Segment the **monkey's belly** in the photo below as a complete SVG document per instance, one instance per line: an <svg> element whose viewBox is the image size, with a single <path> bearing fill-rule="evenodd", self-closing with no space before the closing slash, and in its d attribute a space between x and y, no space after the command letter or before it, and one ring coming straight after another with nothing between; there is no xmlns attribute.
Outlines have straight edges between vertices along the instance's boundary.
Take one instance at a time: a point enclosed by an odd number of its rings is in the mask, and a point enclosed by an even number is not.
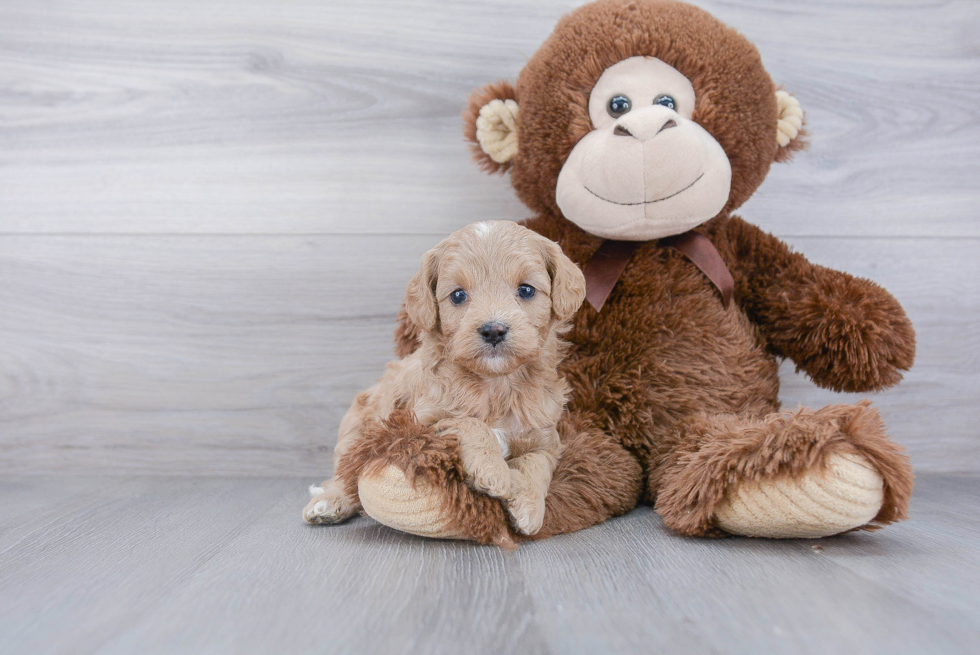
<svg viewBox="0 0 980 655"><path fill-rule="evenodd" d="M766 350L762 337L739 306L724 308L709 282L683 280L689 284L663 288L635 295L579 322L568 336L574 347L561 367L572 388L568 408L594 416L629 448L641 451L661 450L685 417L700 413L734 413L761 416L778 409L778 363Z"/></svg>

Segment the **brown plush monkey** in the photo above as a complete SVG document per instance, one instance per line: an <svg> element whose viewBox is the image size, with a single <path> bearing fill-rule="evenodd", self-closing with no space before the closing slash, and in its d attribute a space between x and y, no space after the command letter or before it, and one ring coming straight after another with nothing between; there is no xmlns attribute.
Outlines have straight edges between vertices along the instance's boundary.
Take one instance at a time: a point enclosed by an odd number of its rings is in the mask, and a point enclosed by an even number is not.
<svg viewBox="0 0 980 655"><path fill-rule="evenodd" d="M573 388L567 414L559 427L566 449L555 473L539 538L592 526L642 503L654 503L666 526L684 535L735 534L772 537L819 537L858 528L870 529L905 518L913 482L908 460L887 436L877 411L866 402L784 412L779 407L777 360L788 357L817 384L838 391L876 391L896 384L914 359L914 330L897 301L875 283L812 264L776 238L732 214L762 183L771 165L803 147L800 103L774 85L751 42L698 8L670 0L601 0L566 15L522 71L515 85L495 83L473 93L464 121L479 164L488 171L509 171L518 197L537 214L524 224L556 242L586 272L589 296L567 337L573 347L561 370ZM507 544L518 538L499 503L467 487L455 440L421 428L410 415L397 412L340 465L338 475L356 478L366 513L393 527L418 534ZM414 330L403 315L396 338L402 354L416 347Z"/></svg>

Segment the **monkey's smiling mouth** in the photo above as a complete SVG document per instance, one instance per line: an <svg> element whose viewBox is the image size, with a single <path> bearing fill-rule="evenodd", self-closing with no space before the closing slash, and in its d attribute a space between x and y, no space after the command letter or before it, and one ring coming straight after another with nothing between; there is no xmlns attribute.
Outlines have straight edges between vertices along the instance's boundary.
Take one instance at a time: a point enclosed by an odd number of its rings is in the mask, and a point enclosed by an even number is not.
<svg viewBox="0 0 980 655"><path fill-rule="evenodd" d="M584 189L596 197L604 201L614 204L625 206L647 205L667 200L680 194L694 186L704 175L703 171L696 179L685 187L665 197L649 201L635 202L617 202L601 196L590 189L586 186L582 185Z"/></svg>

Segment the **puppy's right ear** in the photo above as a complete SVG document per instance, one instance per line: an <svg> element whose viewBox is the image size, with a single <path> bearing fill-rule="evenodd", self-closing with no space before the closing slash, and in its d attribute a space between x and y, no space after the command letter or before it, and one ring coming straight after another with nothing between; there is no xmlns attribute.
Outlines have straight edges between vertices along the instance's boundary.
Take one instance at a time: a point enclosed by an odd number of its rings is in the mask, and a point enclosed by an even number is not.
<svg viewBox="0 0 980 655"><path fill-rule="evenodd" d="M468 106L463 115L465 137L470 143L474 158L482 170L492 173L503 172L509 168L518 152L518 141L517 122L519 110L516 91L513 85L505 80L483 86L470 95Z"/></svg>
<svg viewBox="0 0 980 655"><path fill-rule="evenodd" d="M436 328L438 320L438 306L435 294L438 271L438 256L437 249L432 249L424 255L420 268L410 281L406 290L404 306L410 320L419 328L424 331L430 331Z"/></svg>
<svg viewBox="0 0 980 655"><path fill-rule="evenodd" d="M584 275L577 265L566 256L558 244L544 237L540 237L544 250L547 269L552 281L552 289L551 293L552 309L556 319L561 322L573 317L584 300L586 292L586 284Z"/></svg>

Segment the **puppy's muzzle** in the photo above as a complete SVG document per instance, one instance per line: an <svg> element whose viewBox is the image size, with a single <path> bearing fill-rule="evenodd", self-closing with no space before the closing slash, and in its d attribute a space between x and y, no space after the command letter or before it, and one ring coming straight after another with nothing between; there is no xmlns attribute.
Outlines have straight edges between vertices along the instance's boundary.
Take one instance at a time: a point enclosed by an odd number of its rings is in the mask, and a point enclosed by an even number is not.
<svg viewBox="0 0 980 655"><path fill-rule="evenodd" d="M492 346L495 346L504 341L509 329L507 325L500 322L488 322L480 326L477 331L481 336L484 342Z"/></svg>

